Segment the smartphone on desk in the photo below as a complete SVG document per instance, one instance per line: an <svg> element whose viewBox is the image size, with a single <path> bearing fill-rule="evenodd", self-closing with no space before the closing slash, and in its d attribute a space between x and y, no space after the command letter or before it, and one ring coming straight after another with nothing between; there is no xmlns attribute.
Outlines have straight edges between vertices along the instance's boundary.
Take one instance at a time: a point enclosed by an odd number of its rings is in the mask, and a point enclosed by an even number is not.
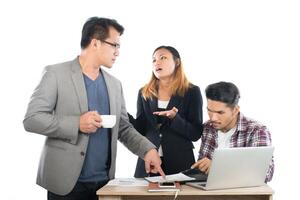
<svg viewBox="0 0 300 200"><path fill-rule="evenodd" d="M176 186L175 182L162 182L158 184L160 188L175 188Z"/></svg>

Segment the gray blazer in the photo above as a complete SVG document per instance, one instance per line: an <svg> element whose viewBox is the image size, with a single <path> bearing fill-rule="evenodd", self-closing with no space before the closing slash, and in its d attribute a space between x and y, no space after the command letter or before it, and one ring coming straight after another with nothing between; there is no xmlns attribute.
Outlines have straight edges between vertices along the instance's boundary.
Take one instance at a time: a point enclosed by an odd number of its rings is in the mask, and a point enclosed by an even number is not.
<svg viewBox="0 0 300 200"><path fill-rule="evenodd" d="M87 96L83 77L78 58L75 60L46 67L42 79L32 95L23 123L26 131L37 133L47 136L42 152L39 165L37 179L37 184L54 193L61 195L66 195L72 190L80 174L83 164L89 138L88 134L84 134L79 131L79 123L80 115L88 111ZM116 161L117 143L118 139L132 152L143 158L146 152L155 146L135 130L129 122L125 105L122 88L120 81L101 69L102 74L106 82L109 97L110 109L110 114L116 115L116 124L111 131L111 163L109 171L109 179L114 178Z"/></svg>

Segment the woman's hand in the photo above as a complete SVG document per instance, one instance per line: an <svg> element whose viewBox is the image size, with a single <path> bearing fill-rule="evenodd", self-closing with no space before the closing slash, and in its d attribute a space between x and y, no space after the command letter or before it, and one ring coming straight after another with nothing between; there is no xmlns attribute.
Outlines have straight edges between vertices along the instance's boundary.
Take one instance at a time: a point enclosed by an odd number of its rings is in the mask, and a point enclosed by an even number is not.
<svg viewBox="0 0 300 200"><path fill-rule="evenodd" d="M176 115L178 111L179 110L175 107L174 106L171 110L163 111L161 111L153 112L154 115L165 116L171 119L173 119Z"/></svg>

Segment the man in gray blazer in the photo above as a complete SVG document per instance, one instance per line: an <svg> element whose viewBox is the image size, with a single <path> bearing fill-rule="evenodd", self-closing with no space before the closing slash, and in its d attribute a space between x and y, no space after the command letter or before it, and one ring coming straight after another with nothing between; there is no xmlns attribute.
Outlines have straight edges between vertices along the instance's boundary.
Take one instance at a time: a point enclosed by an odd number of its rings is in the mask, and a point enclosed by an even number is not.
<svg viewBox="0 0 300 200"><path fill-rule="evenodd" d="M145 160L145 167L147 172L159 173L165 176L160 166L161 162L154 145L135 130L129 122L125 105L121 83L105 71L102 66L111 68L119 54L120 42L120 37L125 29L114 20L105 18L92 17L83 26L81 43L82 53L74 60L46 67L42 79L32 95L23 123L27 131L45 135L46 139L42 153L38 170L37 183L48 190L48 199L97 199L96 191L110 180L114 178L117 146L117 140L121 141L127 148ZM116 115L116 125L110 129L102 127L101 114Z"/></svg>

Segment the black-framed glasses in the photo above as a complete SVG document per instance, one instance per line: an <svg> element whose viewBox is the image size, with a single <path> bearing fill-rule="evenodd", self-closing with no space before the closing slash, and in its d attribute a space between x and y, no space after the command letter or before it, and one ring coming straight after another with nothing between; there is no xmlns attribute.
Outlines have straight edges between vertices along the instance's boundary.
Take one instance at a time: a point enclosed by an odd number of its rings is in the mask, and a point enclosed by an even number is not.
<svg viewBox="0 0 300 200"><path fill-rule="evenodd" d="M100 40L100 41L105 43L115 48L115 49L119 49L120 48L120 44L116 43L112 43L104 40Z"/></svg>

